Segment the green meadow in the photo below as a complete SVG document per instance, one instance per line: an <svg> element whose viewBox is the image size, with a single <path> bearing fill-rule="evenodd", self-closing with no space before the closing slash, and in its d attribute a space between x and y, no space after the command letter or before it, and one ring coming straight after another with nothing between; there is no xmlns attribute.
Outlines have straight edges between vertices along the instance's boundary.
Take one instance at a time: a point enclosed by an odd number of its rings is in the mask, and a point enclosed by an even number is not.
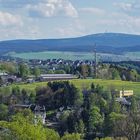
<svg viewBox="0 0 140 140"><path fill-rule="evenodd" d="M12 57L20 58L25 59L39 59L43 60L50 59L58 59L60 58L66 60L94 60L94 52L70 52L54 51L46 51L42 52L36 52L20 53L11 53L13 52L6 54ZM106 53L97 53L98 59L98 60L113 61L123 61L131 59L129 58L127 54L126 58L125 55L118 55Z"/></svg>
<svg viewBox="0 0 140 140"><path fill-rule="evenodd" d="M132 58L136 60L140 60L140 52L129 52L124 55L127 57L128 57Z"/></svg>
<svg viewBox="0 0 140 140"><path fill-rule="evenodd" d="M123 89L128 90L133 90L134 92L134 94L139 95L140 95L140 82L132 82L126 81L114 80L110 80L94 79L73 79L75 80L71 80L69 81L75 85L75 86L81 90L84 88L89 88L91 84L91 83L102 85L106 90L115 89L119 90ZM10 86L10 88L12 87L19 86L21 90L22 89L35 90L37 86L38 87L41 86L46 86L47 84L47 82L37 82L39 83L25 84L14 84Z"/></svg>
<svg viewBox="0 0 140 140"><path fill-rule="evenodd" d="M93 55L92 53L88 53L84 52L83 53L79 52L69 52L53 51L46 51L44 52L37 52L21 53L17 53L11 54L11 56L19 58L28 59L43 59L41 60L46 59L60 59L58 58L65 59L74 60L81 59L79 60L83 59L81 60L88 59L94 59Z"/></svg>

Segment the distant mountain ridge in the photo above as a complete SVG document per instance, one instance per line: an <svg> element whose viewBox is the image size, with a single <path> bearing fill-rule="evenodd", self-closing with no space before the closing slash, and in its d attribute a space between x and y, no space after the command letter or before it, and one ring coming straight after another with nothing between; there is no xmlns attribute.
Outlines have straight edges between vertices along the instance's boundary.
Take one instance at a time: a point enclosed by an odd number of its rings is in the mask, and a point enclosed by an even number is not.
<svg viewBox="0 0 140 140"><path fill-rule="evenodd" d="M121 54L124 52L133 52L140 51L140 35L136 35L117 33L101 33L97 34L94 34L80 37L74 38L54 39L47 39L27 40L14 40L4 41L0 41L0 54L2 54L10 52L32 52L51 51L63 51L82 52L88 52L92 51L96 48L96 49L99 52L108 53ZM97 46L95 48L95 43L96 45Z"/></svg>

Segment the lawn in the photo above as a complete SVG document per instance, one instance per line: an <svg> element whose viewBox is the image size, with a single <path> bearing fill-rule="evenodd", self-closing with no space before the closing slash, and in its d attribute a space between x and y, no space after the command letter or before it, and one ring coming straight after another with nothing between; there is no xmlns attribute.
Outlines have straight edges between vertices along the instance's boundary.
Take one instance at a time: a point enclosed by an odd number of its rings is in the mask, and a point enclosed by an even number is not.
<svg viewBox="0 0 140 140"><path fill-rule="evenodd" d="M113 89L111 88L121 90L123 87L126 90L134 90L134 92L136 95L140 95L140 82L131 82L127 81L113 80L109 80L93 79L73 79L75 80L71 80L69 81L75 85L75 86L81 90L81 89L85 88L89 88L92 82L93 83L98 84L104 86L105 89ZM39 86L43 86L47 85L47 82L42 82L38 83L26 84L13 85L9 87L19 86L22 90L23 88L31 90L35 90L35 88Z"/></svg>

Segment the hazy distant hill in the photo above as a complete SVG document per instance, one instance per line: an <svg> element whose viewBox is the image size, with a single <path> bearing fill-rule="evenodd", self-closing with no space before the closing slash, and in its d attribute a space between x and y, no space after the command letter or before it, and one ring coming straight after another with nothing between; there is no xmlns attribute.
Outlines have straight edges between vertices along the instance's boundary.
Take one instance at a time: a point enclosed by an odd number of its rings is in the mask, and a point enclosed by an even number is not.
<svg viewBox="0 0 140 140"><path fill-rule="evenodd" d="M48 39L28 40L19 40L1 41L0 44L0 54L6 53L9 52L29 52L34 51L32 52L43 51L48 51L46 50L53 51L62 51L85 52L93 51L95 48L95 43L97 44L96 48L98 52L103 52L119 54L125 52L133 52L140 51L140 35L121 34L119 33L99 33L101 34L97 34L89 35L85 36L76 38L58 39Z"/></svg>

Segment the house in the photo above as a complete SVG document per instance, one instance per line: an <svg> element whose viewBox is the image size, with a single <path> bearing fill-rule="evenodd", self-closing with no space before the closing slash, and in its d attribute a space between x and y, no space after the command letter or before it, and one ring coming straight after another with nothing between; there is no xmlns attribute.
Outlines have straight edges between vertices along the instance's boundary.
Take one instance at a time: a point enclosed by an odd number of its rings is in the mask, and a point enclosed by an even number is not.
<svg viewBox="0 0 140 140"><path fill-rule="evenodd" d="M13 108L13 109L17 110L30 109L31 105L26 105L16 104L12 106Z"/></svg>
<svg viewBox="0 0 140 140"><path fill-rule="evenodd" d="M122 90L118 91L115 91L116 97L122 98L123 97L130 97L134 95L133 90Z"/></svg>
<svg viewBox="0 0 140 140"><path fill-rule="evenodd" d="M10 83L8 84L10 84L14 82L15 82L17 77L14 75L9 75L8 73L2 72L1 74L0 72L0 76L4 84Z"/></svg>
<svg viewBox="0 0 140 140"><path fill-rule="evenodd" d="M12 110L10 111L14 111L14 110L18 111L26 109L30 109L34 114L35 122L36 124L39 119L42 123L43 124L45 124L46 120L46 111L45 106L36 105L32 104L29 105L15 104L13 105L12 105L10 109Z"/></svg>
<svg viewBox="0 0 140 140"><path fill-rule="evenodd" d="M127 99L123 97L122 98L118 98L115 100L123 105L128 106L132 105L131 104L131 102L126 100Z"/></svg>
<svg viewBox="0 0 140 140"><path fill-rule="evenodd" d="M40 77L40 81L47 81L60 80L65 80L76 79L77 77L71 74L41 74Z"/></svg>
<svg viewBox="0 0 140 140"><path fill-rule="evenodd" d="M7 82L10 83L16 82L17 77L14 75L9 75L7 78Z"/></svg>
<svg viewBox="0 0 140 140"><path fill-rule="evenodd" d="M42 123L45 124L46 116L46 111L45 106L42 106L36 105L34 111L33 110L35 117L35 119L37 118L41 119ZM36 124L36 120L35 121Z"/></svg>
<svg viewBox="0 0 140 140"><path fill-rule="evenodd" d="M2 81L2 82L4 85L7 81L8 74L5 72L0 72L0 77Z"/></svg>
<svg viewBox="0 0 140 140"><path fill-rule="evenodd" d="M29 78L25 81L28 83L34 83L36 81L32 78Z"/></svg>
<svg viewBox="0 0 140 140"><path fill-rule="evenodd" d="M121 105L129 108L131 104L130 98L129 97L133 96L134 92L133 94L133 90L122 90L118 91L115 91L116 97L116 101L120 103Z"/></svg>
<svg viewBox="0 0 140 140"><path fill-rule="evenodd" d="M0 76L4 77L9 75L5 72L0 72Z"/></svg>

